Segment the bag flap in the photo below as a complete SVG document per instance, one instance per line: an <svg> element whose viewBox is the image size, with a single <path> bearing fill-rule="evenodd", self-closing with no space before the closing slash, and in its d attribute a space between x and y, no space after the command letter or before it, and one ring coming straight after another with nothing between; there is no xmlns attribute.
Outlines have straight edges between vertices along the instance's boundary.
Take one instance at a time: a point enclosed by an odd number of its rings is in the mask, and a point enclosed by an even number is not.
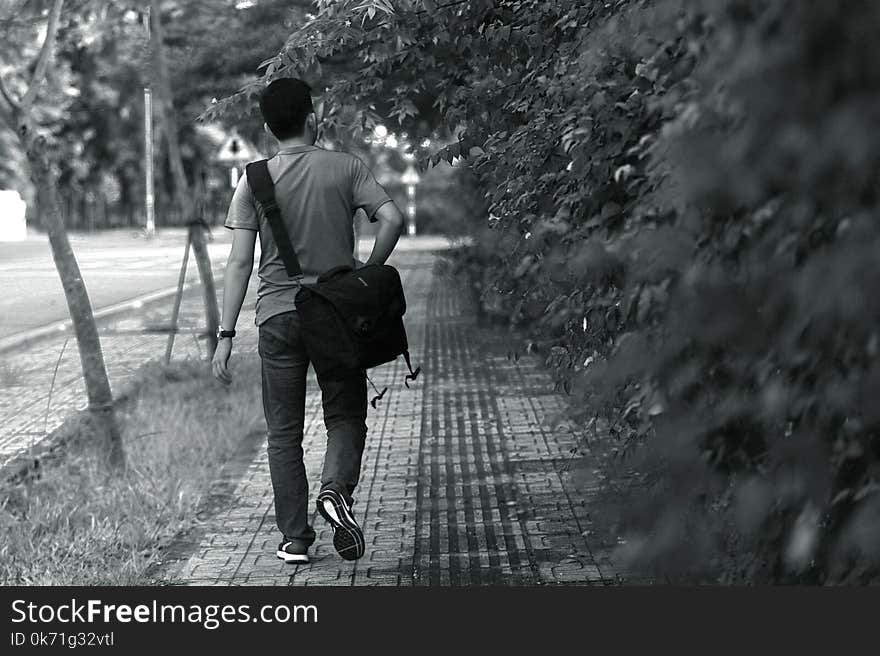
<svg viewBox="0 0 880 656"><path fill-rule="evenodd" d="M397 270L387 265L369 265L334 277L329 280L303 286L332 304L356 334L367 335L387 325L387 318L402 317L407 309L401 281Z"/></svg>

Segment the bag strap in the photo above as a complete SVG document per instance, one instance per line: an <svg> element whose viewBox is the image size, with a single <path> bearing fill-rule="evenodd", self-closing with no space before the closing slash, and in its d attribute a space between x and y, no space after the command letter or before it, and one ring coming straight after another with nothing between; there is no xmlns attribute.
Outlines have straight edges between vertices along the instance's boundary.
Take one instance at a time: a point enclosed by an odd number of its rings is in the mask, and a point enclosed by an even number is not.
<svg viewBox="0 0 880 656"><path fill-rule="evenodd" d="M280 208L276 200L274 189L274 184L268 171L267 160L263 159L246 165L246 176L253 195L261 208L270 228L280 257L290 278L294 278L302 275L302 270L283 221Z"/></svg>
<svg viewBox="0 0 880 656"><path fill-rule="evenodd" d="M415 381L421 371L421 367L420 366L413 370L410 355L408 350L404 350L403 354L408 368L410 372L405 378L405 384L408 389L409 387L409 380Z"/></svg>
<svg viewBox="0 0 880 656"><path fill-rule="evenodd" d="M371 405L375 410L379 401L381 401L388 389L387 387L384 387L382 391L380 392L375 384L369 376L364 372L367 380L373 388L377 394L370 402Z"/></svg>

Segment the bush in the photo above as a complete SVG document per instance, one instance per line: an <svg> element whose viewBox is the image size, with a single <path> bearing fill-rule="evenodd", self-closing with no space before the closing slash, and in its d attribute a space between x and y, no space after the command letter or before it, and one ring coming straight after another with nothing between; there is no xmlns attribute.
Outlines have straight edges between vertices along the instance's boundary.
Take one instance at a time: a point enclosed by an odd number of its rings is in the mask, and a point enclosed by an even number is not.
<svg viewBox="0 0 880 656"><path fill-rule="evenodd" d="M477 279L494 281L495 297L506 298L509 319L527 322L564 387L573 391L572 415L583 423L600 414L654 490L632 508L625 557L632 566L695 582L863 582L877 579L880 568L880 416L875 408L880 388L877 321L880 301L871 291L880 280L876 182L880 169L877 56L880 10L862 3L777 2L621 3L598 26L561 39L559 53L525 73L535 85L518 99L529 110L517 125L489 136L473 166L490 192L498 239L481 241L465 256L483 264ZM569 13L596 14L592 6Z"/></svg>

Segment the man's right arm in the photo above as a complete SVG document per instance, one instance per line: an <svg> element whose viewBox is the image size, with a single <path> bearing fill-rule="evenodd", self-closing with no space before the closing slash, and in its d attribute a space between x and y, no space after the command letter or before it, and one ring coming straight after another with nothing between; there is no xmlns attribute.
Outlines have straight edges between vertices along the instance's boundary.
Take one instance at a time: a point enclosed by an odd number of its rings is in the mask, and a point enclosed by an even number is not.
<svg viewBox="0 0 880 656"><path fill-rule="evenodd" d="M253 267L255 245L259 227L258 219L249 186L245 177L241 177L233 195L224 225L233 231L233 241L224 276L223 312L221 320L221 329L234 330L239 316ZM227 384L231 382L231 375L228 368L228 362L232 347L231 338L220 339L212 363L214 377Z"/></svg>
<svg viewBox="0 0 880 656"><path fill-rule="evenodd" d="M379 227L377 233L372 252L366 264L384 264L394 249L400 237L404 223L404 217L394 202L386 202L378 208L374 216L379 223Z"/></svg>
<svg viewBox="0 0 880 656"><path fill-rule="evenodd" d="M404 221L402 214L366 165L358 157L351 156L349 160L353 206L364 210L371 222L380 222L372 252L366 264L384 264L393 250L400 236Z"/></svg>

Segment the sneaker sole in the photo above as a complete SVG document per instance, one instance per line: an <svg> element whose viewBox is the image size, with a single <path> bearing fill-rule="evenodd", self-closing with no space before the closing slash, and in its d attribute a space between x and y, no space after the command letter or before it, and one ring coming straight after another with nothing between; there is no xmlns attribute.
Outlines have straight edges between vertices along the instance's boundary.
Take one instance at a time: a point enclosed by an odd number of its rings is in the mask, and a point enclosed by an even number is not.
<svg viewBox="0 0 880 656"><path fill-rule="evenodd" d="M333 543L334 547L341 557L346 560L357 560L365 554L365 542L363 532L337 493L331 492L320 493L317 502L318 511L333 528L334 532Z"/></svg>
<svg viewBox="0 0 880 656"><path fill-rule="evenodd" d="M291 554L281 550L276 550L276 556L280 559L288 563L303 564L309 563L309 556L305 554Z"/></svg>

